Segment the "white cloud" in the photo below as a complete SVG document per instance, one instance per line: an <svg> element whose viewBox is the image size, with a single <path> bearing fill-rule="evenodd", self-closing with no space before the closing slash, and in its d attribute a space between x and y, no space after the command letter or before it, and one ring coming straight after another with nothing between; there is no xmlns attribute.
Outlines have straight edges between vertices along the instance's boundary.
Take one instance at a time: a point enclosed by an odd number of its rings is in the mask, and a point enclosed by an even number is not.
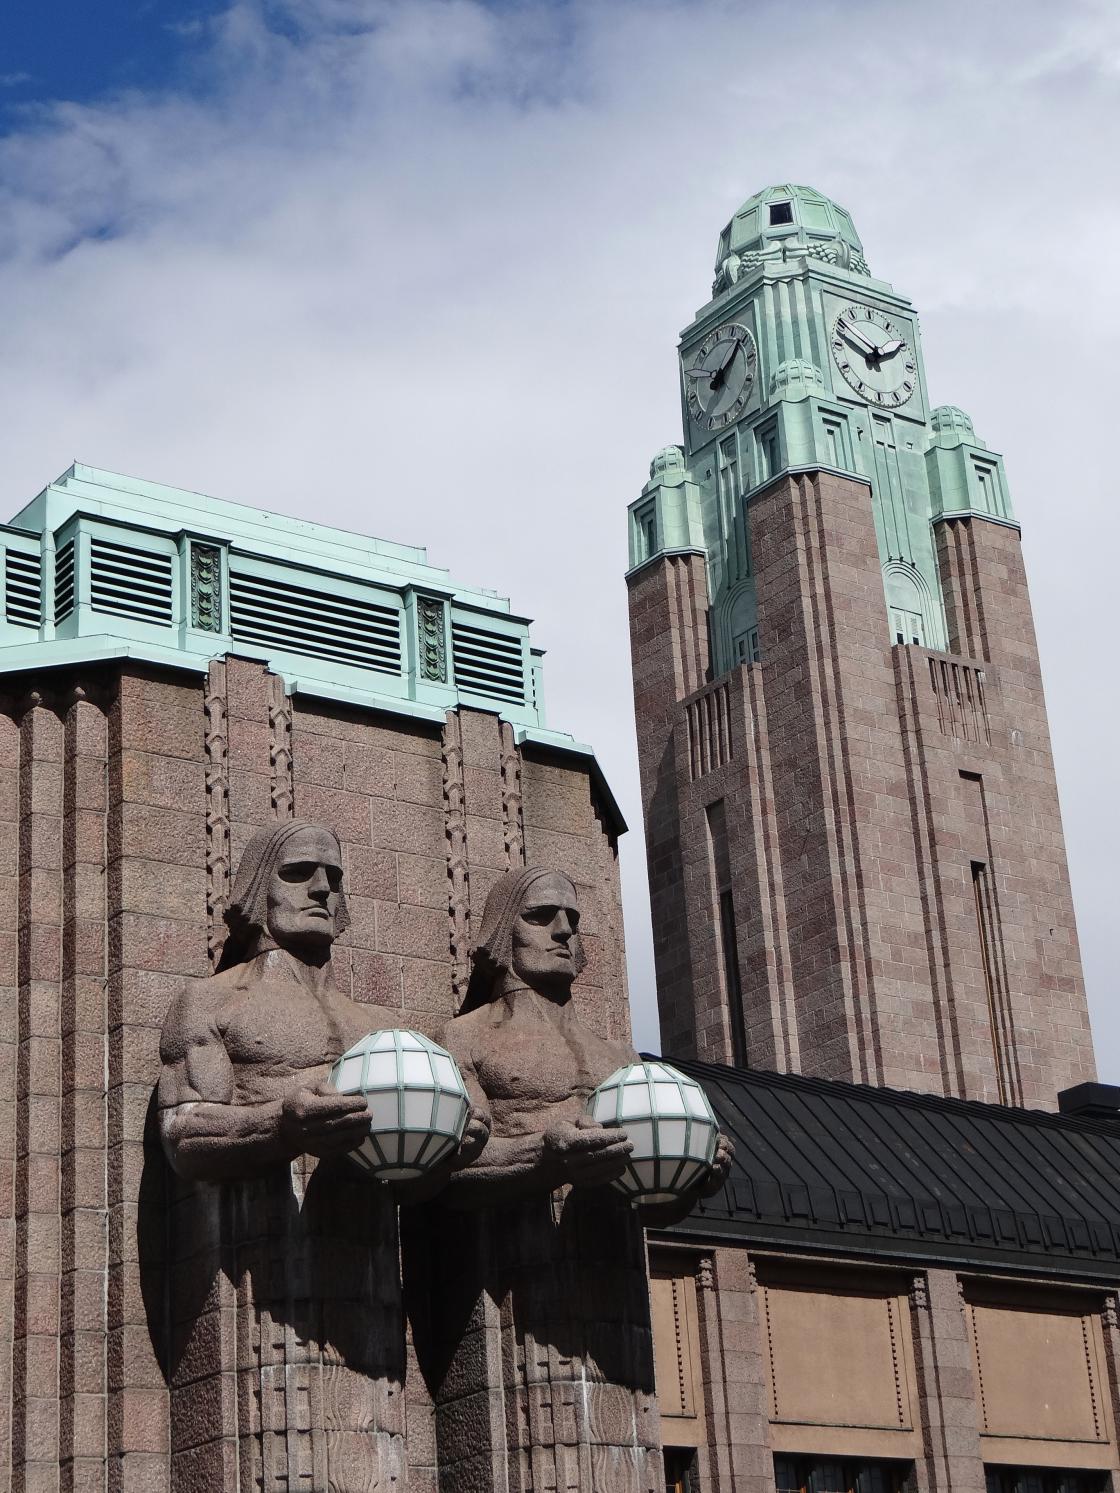
<svg viewBox="0 0 1120 1493"><path fill-rule="evenodd" d="M742 198L768 181L807 180L850 207L874 268L917 301L933 398L962 404L1007 460L1031 570L1102 1074L1120 1080L1120 1020L1110 1000L1116 839L1113 571L1120 526L1112 496L1114 347L1120 328L1115 274L1120 16L1106 3L918 6L876 0L794 5L706 0L482 6L469 0L292 0L280 5L237 4L210 28L184 91L51 109L0 150L0 294L5 311L0 390L8 431L0 462L10 511L74 459L422 543L467 582L499 587L536 618L553 723L595 743L633 826L624 861L639 1040L656 1041L631 716L625 597L624 515L654 449L680 436L674 336L707 297L717 232Z"/></svg>

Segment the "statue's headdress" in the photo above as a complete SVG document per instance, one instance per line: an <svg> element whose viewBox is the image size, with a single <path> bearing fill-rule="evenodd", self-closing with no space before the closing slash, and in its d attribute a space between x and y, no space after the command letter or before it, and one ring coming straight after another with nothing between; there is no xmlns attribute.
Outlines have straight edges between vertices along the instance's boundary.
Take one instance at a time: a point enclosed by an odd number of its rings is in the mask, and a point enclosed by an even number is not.
<svg viewBox="0 0 1120 1493"><path fill-rule="evenodd" d="M284 845L297 833L308 830L329 833L338 845L337 835L325 826L292 819L258 830L249 841L241 858L224 918L229 930L218 967L222 971L276 946L267 933L267 899L269 886L279 863ZM342 933L350 922L344 893L340 890L335 925L336 933Z"/></svg>
<svg viewBox="0 0 1120 1493"><path fill-rule="evenodd" d="M485 902L476 945L471 952L472 972L460 1014L486 1004L494 998L495 988L512 963L512 937L513 927L529 889L537 880L560 873L540 867L507 872L492 887ZM571 942L575 974L579 975L587 961L578 931Z"/></svg>

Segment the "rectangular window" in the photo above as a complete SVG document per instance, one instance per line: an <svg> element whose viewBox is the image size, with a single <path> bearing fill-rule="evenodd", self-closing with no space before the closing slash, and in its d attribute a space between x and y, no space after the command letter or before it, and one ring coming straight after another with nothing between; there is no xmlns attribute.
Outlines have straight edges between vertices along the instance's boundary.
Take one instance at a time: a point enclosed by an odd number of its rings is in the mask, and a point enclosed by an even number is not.
<svg viewBox="0 0 1120 1493"><path fill-rule="evenodd" d="M776 226L793 223L792 204L788 202L778 202L769 206L769 221L771 226Z"/></svg>
<svg viewBox="0 0 1120 1493"><path fill-rule="evenodd" d="M1101 1493L1105 1485L1105 1475L1099 1472L1029 1467L985 1467L986 1493Z"/></svg>
<svg viewBox="0 0 1120 1493"><path fill-rule="evenodd" d="M664 1451L664 1460L666 1493L694 1493L695 1485L694 1474L696 1455L692 1449L667 1447Z"/></svg>
<svg viewBox="0 0 1120 1493"><path fill-rule="evenodd" d="M772 421L765 429L760 431L758 436L761 470L761 479L765 481L774 476L781 469L780 448L777 423Z"/></svg>
<svg viewBox="0 0 1120 1493"><path fill-rule="evenodd" d="M891 609L891 628L894 641L899 644L911 644L924 647L924 622L920 613L902 609Z"/></svg>
<svg viewBox="0 0 1120 1493"><path fill-rule="evenodd" d="M826 458L832 466L845 471L855 470L850 447L850 438L845 417L833 414L822 413L822 428L824 433L826 448Z"/></svg>
<svg viewBox="0 0 1120 1493"><path fill-rule="evenodd" d="M739 495L737 439L734 435L721 442L719 449L719 485L724 514L732 514Z"/></svg>
<svg viewBox="0 0 1120 1493"><path fill-rule="evenodd" d="M742 986L738 951L736 919L725 805L722 799L709 805L706 810L709 838L710 859L716 918L719 933L720 953L724 995L728 1011L734 1067L747 1067L747 1056Z"/></svg>
<svg viewBox="0 0 1120 1493"><path fill-rule="evenodd" d="M794 1457L775 1455L775 1493L901 1493L908 1481L911 1466L905 1463Z"/></svg>
<svg viewBox="0 0 1120 1493"><path fill-rule="evenodd" d="M761 658L758 632L758 628L751 628L743 635L734 639L735 655L735 661L740 664L747 663L759 663Z"/></svg>
<svg viewBox="0 0 1120 1493"><path fill-rule="evenodd" d="M648 559L656 553L659 547L657 517L655 508L651 506L637 515L637 521L641 542L643 559Z"/></svg>

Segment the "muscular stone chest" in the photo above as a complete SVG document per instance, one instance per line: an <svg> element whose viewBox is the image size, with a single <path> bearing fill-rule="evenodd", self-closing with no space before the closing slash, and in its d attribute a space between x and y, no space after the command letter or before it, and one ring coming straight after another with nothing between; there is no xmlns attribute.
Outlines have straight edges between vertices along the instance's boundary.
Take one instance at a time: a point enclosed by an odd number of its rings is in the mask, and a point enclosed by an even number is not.
<svg viewBox="0 0 1120 1493"><path fill-rule="evenodd" d="M219 1017L219 1027L238 1085L320 1070L314 1082L352 1043L384 1023L385 1013L376 1008L362 1008L334 991L319 998L291 982L263 981L247 995L232 1003Z"/></svg>
<svg viewBox="0 0 1120 1493"><path fill-rule="evenodd" d="M515 1019L490 1031L475 1046L474 1061L481 1086L496 1109L510 1115L525 1110L563 1105L578 1112L593 1088L627 1059L627 1048L598 1038L584 1029L564 1030L553 1023L533 1018Z"/></svg>

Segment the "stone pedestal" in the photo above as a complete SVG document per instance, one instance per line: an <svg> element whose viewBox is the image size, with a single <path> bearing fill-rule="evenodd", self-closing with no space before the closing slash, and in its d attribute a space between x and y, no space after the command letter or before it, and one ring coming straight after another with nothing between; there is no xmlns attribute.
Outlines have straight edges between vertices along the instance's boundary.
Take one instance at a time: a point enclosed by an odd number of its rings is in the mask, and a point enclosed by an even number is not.
<svg viewBox="0 0 1120 1493"><path fill-rule="evenodd" d="M481 1213L459 1213L434 1206L410 1224L431 1240L432 1321L420 1357L436 1406L441 1493L507 1488L518 1493L604 1493L659 1493L663 1481L653 1377L653 1359L644 1240L636 1215L612 1196L568 1192Z"/></svg>

